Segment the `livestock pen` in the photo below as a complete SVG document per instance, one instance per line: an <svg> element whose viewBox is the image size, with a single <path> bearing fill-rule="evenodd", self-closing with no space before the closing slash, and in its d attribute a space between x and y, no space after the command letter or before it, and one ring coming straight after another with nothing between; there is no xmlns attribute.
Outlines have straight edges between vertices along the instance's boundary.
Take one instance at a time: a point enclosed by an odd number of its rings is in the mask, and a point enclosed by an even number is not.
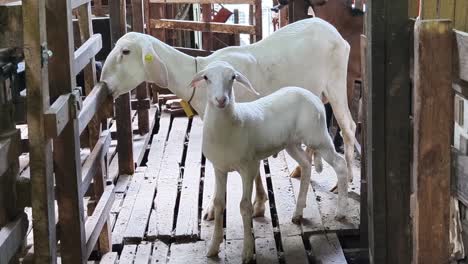
<svg viewBox="0 0 468 264"><path fill-rule="evenodd" d="M202 119L183 111L183 102L169 91L150 83L141 83L136 89L113 100L105 83L99 83L100 61L104 61L118 39L129 30L149 34L192 56L207 56L224 47L241 44L240 34L248 35L252 43L264 38L261 0L93 0L68 0L24 1L0 0L0 263L241 263L243 232L239 203L242 193L241 179L237 173L230 173L224 218L224 238L218 258L206 258L215 223L202 219L215 191L213 165L201 155ZM264 216L252 220L256 263L462 263L465 259L468 222L466 218L468 149L468 62L468 3L463 0L400 0L364 1L330 0L315 6L314 1L293 0L278 13L278 27L315 15L330 21L351 45L352 53L348 71L348 101L358 128L353 180L348 189L348 207L345 220L335 220L337 194L331 191L336 183L335 171L326 163L322 173L312 172L303 221L298 225L291 222L299 190L299 179L290 177L297 165L285 151L262 162L260 172L268 194ZM232 9L228 4L244 4L250 6L247 14ZM246 14L247 25L239 23ZM234 24L225 22L233 15ZM340 17L333 16L337 11L342 12Z"/></svg>

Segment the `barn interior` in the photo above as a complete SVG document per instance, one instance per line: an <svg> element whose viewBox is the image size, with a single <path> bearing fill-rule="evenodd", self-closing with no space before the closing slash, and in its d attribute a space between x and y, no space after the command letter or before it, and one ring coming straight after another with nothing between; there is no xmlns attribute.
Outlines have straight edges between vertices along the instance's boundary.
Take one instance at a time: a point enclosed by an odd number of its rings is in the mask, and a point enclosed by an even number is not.
<svg viewBox="0 0 468 264"><path fill-rule="evenodd" d="M259 173L268 195L263 216L253 218L254 263L310 264L317 263L384 264L405 263L465 263L468 243L468 26L468 1L462 0L187 0L0 0L0 263L117 263L122 264L191 263L243 263L244 227L239 205L244 190L239 172L230 173L227 180L226 208L223 214L223 239L218 257L206 257L214 231L215 221L203 218L215 195L215 176L213 163L202 154L203 120L190 105L173 91L151 82L143 82L114 99L106 82L100 81L102 69L118 40L128 32L139 32L163 42L178 51L193 57L210 57L214 52L234 46L246 47L269 37L282 28L305 19L317 17L329 22L350 45L346 90L347 106L356 125L352 181L348 185L348 203L343 220L335 217L338 198L337 174L326 161L321 173L313 169L302 221L298 224L291 221L300 191L301 177L297 177L297 162L285 151L262 160ZM343 153L343 134L330 106L324 99L329 132L338 153ZM306 58L312 66L315 58Z"/></svg>

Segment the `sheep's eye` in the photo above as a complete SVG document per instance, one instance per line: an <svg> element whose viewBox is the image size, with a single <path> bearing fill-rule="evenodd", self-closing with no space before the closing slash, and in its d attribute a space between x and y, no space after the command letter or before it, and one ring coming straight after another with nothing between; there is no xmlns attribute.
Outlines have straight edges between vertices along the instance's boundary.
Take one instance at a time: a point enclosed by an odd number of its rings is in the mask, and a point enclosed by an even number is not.
<svg viewBox="0 0 468 264"><path fill-rule="evenodd" d="M233 75L232 78L232 80L235 80L236 76L237 75Z"/></svg>
<svg viewBox="0 0 468 264"><path fill-rule="evenodd" d="M130 50L126 49L123 49L122 52L122 54L126 55L130 54Z"/></svg>
<svg viewBox="0 0 468 264"><path fill-rule="evenodd" d="M206 80L208 80L208 77L205 75L202 77Z"/></svg>

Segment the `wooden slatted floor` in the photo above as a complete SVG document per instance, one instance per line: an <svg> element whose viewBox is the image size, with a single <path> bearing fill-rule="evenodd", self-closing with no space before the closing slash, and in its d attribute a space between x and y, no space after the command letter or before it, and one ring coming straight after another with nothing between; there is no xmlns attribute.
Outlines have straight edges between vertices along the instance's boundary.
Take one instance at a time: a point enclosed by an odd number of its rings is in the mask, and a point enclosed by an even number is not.
<svg viewBox="0 0 468 264"><path fill-rule="evenodd" d="M227 207L225 217L225 239L218 259L207 259L205 255L214 227L212 222L202 220L202 209L206 208L214 192L214 175L211 163L202 158L201 149L202 122L198 116L190 120L184 117L171 118L166 112L160 116L158 132L151 138L147 162L138 167L136 175L131 176L121 175L116 182L116 199L111 212L113 221L112 243L114 252L106 254L100 263L237 263L241 263L242 235L242 224L239 208L241 193L241 180L239 175L231 173L228 179ZM263 183L268 187L269 199L265 217L253 219L255 243L256 263L346 263L337 235L340 232L356 232L359 225L359 188L360 174L358 166L355 166L355 179L349 190L350 196L346 222L339 222L334 219L334 215L337 195L328 191L336 184L336 176L331 167L325 164L322 174L313 173L308 196L307 207L304 211L305 221L299 226L291 222L299 187L299 180L289 178L289 172L297 165L287 154L282 152L275 158L270 158L264 162L261 170Z"/></svg>

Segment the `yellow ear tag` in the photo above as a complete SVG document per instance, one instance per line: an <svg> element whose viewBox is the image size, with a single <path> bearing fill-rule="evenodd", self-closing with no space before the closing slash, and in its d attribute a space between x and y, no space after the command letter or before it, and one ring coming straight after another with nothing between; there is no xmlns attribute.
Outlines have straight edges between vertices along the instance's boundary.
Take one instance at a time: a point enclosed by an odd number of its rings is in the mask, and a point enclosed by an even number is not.
<svg viewBox="0 0 468 264"><path fill-rule="evenodd" d="M189 103L183 100L181 100L180 104L182 107L187 117L189 117L189 118L195 115L193 110Z"/></svg>
<svg viewBox="0 0 468 264"><path fill-rule="evenodd" d="M153 56L149 54L148 54L146 55L145 56L145 61L149 62L153 61Z"/></svg>

